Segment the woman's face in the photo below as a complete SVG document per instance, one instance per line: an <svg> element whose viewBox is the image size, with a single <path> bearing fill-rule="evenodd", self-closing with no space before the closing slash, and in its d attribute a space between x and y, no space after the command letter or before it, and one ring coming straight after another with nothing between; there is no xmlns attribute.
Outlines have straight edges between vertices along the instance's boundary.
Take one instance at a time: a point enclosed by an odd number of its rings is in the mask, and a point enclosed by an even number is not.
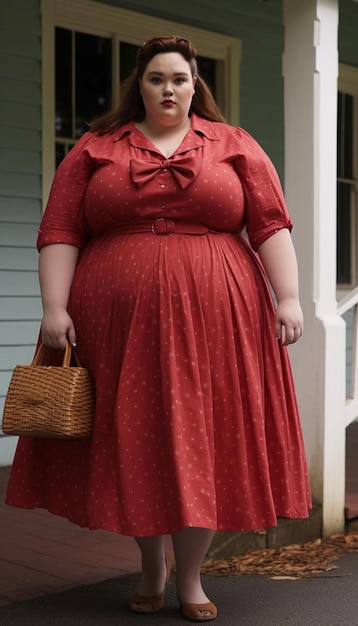
<svg viewBox="0 0 358 626"><path fill-rule="evenodd" d="M155 123L167 126L172 126L187 118L193 97L196 78L192 76L189 64L179 53L170 52L168 53L160 53L153 57L146 67L143 77L139 80L140 88L147 119Z"/></svg>

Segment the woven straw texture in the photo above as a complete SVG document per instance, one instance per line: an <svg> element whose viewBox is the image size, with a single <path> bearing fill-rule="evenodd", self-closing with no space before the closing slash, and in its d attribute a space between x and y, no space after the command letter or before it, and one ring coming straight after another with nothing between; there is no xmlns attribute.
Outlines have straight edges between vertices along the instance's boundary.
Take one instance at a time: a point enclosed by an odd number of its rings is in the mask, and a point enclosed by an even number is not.
<svg viewBox="0 0 358 626"><path fill-rule="evenodd" d="M45 366L38 364L42 359L45 347L41 345L31 365L17 365L13 373L5 401L2 428L4 433L14 435L67 439L79 439L89 437L92 431L94 415L94 393L93 384L88 371L79 365L74 367L69 365L71 358L71 348L69 344L65 351L63 366Z"/></svg>

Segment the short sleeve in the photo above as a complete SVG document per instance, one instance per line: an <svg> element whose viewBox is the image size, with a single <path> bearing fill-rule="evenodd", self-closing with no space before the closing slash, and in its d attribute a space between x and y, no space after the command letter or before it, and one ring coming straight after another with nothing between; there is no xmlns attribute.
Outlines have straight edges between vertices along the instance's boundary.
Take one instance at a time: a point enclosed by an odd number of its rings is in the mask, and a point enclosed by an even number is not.
<svg viewBox="0 0 358 626"><path fill-rule="evenodd" d="M245 208L246 228L252 248L257 250L262 243L280 229L285 228L292 230L292 221L289 215L281 185L276 169L267 155L254 138L245 131L240 128L236 130L239 143L239 150L234 166L239 175L244 192L245 200Z"/></svg>
<svg viewBox="0 0 358 626"><path fill-rule="evenodd" d="M95 136L87 131L81 138L60 164L55 174L46 208L38 232L37 246L38 250L49 244L63 243L82 248L86 240L87 231L86 222L83 210L83 198L94 167L88 148Z"/></svg>

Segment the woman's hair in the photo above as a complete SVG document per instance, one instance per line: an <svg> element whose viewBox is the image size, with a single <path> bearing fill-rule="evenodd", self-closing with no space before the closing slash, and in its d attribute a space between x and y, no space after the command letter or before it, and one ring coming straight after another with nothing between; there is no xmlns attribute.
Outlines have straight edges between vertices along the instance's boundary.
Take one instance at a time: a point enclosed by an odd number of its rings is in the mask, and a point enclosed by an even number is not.
<svg viewBox="0 0 358 626"><path fill-rule="evenodd" d="M178 36L164 36L152 38L138 49L136 57L136 65L129 77L122 83L120 102L117 106L94 120L90 125L90 131L102 134L113 132L123 125L132 120L139 122L145 118L145 111L143 102L140 92L139 79L143 77L146 67L153 57L160 53L178 52L188 62L191 70L192 76L196 78L195 89L189 113L193 112L199 116L212 121L225 122L225 119L217 105L207 83L198 75L197 60L197 52L193 44L186 39Z"/></svg>

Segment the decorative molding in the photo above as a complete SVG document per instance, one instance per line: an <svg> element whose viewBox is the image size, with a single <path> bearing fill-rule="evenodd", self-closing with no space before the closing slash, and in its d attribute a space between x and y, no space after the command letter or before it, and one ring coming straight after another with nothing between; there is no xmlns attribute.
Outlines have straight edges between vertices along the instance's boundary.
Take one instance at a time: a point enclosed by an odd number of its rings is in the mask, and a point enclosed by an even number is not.
<svg viewBox="0 0 358 626"><path fill-rule="evenodd" d="M178 32L193 41L197 48L200 55L214 58L225 61L234 53L238 64L241 57L241 45L238 39L218 33L175 22L96 2L92 0L51 0L55 5L55 15L56 25L74 29L79 31L105 35L111 32L129 43L140 45L146 40L159 34L170 34Z"/></svg>

